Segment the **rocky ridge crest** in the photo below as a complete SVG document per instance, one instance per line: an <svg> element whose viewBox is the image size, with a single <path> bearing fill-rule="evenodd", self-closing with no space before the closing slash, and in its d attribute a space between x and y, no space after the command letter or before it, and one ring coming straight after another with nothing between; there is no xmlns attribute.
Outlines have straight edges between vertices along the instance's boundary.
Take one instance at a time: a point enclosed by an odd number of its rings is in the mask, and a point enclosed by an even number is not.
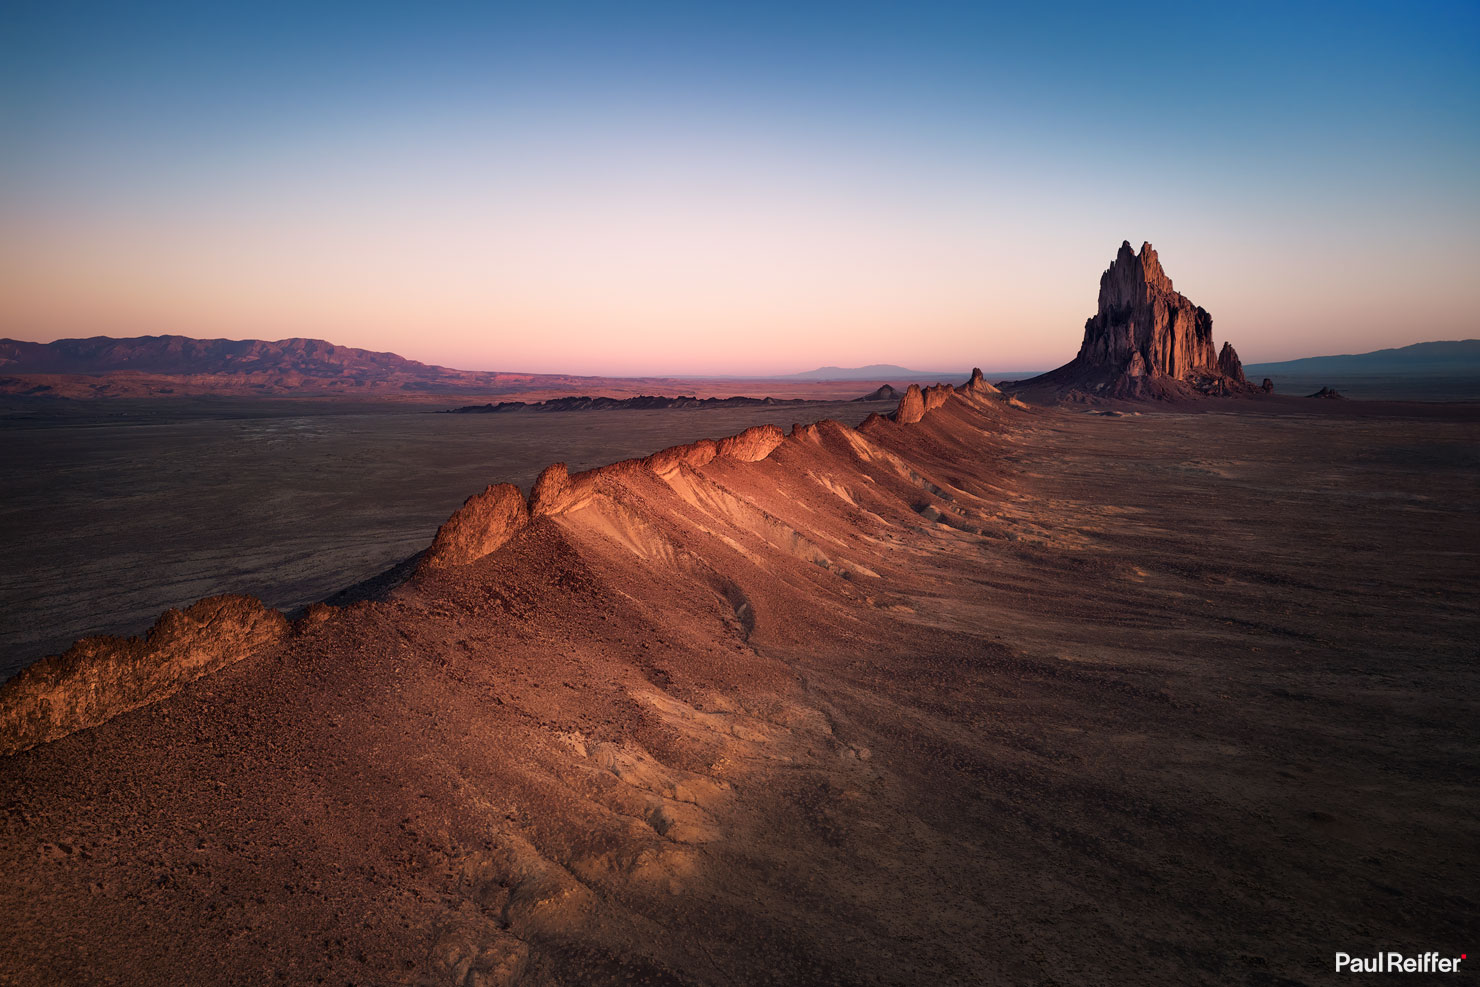
<svg viewBox="0 0 1480 987"><path fill-rule="evenodd" d="M191 682L235 662L271 654L296 633L334 617L338 607L315 603L295 622L250 596L220 596L204 599L184 610L168 610L148 633L135 638L104 636L81 639L62 655L41 659L0 686L0 757L19 753L169 697ZM499 550L537 520L579 509L608 485L639 471L664 476L684 468L701 469L717 459L748 464L764 460L786 442L815 441L820 426L797 424L788 435L775 425L760 425L718 440L704 439L572 475L563 463L552 464L539 475L527 499L514 484L497 483L474 495L440 527L428 549L415 561L412 580L425 580L475 562ZM873 414L856 430L832 421L824 424L847 433L914 423L956 397L979 409L991 406L1025 407L1000 393L975 370L967 384L909 388L889 417Z"/></svg>

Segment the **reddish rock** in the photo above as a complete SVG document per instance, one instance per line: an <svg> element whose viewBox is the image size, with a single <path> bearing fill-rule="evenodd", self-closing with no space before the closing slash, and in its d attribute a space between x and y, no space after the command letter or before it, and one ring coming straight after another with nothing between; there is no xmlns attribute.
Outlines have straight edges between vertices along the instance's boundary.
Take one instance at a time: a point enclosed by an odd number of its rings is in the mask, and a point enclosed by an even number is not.
<svg viewBox="0 0 1480 987"><path fill-rule="evenodd" d="M1001 395L1000 389L985 380L983 373L980 368L974 368L968 381L959 389L964 393L968 393L980 395Z"/></svg>
<svg viewBox="0 0 1480 987"><path fill-rule="evenodd" d="M1112 265L1102 274L1097 314L1088 320L1078 359L1089 364L1126 368L1134 356L1140 356L1148 374L1184 378L1195 370L1216 366L1211 315L1174 290L1171 279L1164 273L1153 246L1144 242L1139 254L1133 252L1128 241L1123 243Z"/></svg>
<svg viewBox="0 0 1480 987"><path fill-rule="evenodd" d="M894 421L903 424L909 424L920 421L926 411L922 391L917 384L910 384L892 417Z"/></svg>
<svg viewBox="0 0 1480 987"><path fill-rule="evenodd" d="M1236 351L1226 342L1220 354L1214 347L1211 314L1175 290L1153 247L1145 242L1138 254L1124 241L1114 261L1101 277L1097 313L1087 320L1080 350L1073 361L1049 373L1012 385L1013 391L1080 400L1104 397L1128 399L1169 398L1255 393L1259 390L1246 382Z"/></svg>
<svg viewBox="0 0 1480 987"><path fill-rule="evenodd" d="M900 396L898 391L892 385L884 384L875 390L864 396L854 399L857 402L866 402L890 400L897 400Z"/></svg>
<svg viewBox="0 0 1480 987"><path fill-rule="evenodd" d="M529 513L524 497L515 485L504 483L487 487L483 492L474 495L440 527L418 568L423 571L468 564L494 551L505 543L529 521Z"/></svg>
<svg viewBox="0 0 1480 987"><path fill-rule="evenodd" d="M567 466L563 463L555 463L543 470L534 483L529 500L529 510L532 517L557 513L564 508L570 499L571 485Z"/></svg>
<svg viewBox="0 0 1480 987"><path fill-rule="evenodd" d="M1217 366L1222 375L1232 381L1239 383L1247 383L1238 355L1230 343L1225 342L1218 356Z"/></svg>
<svg viewBox="0 0 1480 987"><path fill-rule="evenodd" d="M784 435L780 428L774 425L762 425L749 428L737 435L724 438L717 442L717 455L743 462L752 462L764 459L784 440Z"/></svg>
<svg viewBox="0 0 1480 987"><path fill-rule="evenodd" d="M644 461L648 468L661 475L675 469L681 464L696 468L706 465L714 459L718 451L718 445L714 440L704 439L693 443L670 447L647 457Z"/></svg>
<svg viewBox="0 0 1480 987"><path fill-rule="evenodd" d="M110 636L82 638L63 654L33 663L0 688L0 755L9 755L105 722L123 713L164 699L195 679L281 644L289 635L289 624L283 614L250 597L226 595L204 599L184 610L168 609L145 635L128 639Z"/></svg>
<svg viewBox="0 0 1480 987"><path fill-rule="evenodd" d="M954 388L947 384L938 384L927 388L922 392L922 396L925 413L943 406L954 393Z"/></svg>

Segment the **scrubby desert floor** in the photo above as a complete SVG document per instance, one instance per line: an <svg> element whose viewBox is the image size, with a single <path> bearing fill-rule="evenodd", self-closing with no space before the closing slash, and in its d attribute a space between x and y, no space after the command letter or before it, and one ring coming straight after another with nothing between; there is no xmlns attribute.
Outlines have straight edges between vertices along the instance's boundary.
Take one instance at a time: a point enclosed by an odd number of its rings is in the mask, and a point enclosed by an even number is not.
<svg viewBox="0 0 1480 987"><path fill-rule="evenodd" d="M169 699L0 762L0 983L581 984L1312 984L1334 982L1334 952L1474 953L1480 852L1480 429L1474 409L1332 411L1225 401L1212 413L1101 414L953 400L917 424L807 430L760 460L613 475L570 511L537 520L491 556L398 589L387 599L314 614L282 648L197 681Z"/></svg>

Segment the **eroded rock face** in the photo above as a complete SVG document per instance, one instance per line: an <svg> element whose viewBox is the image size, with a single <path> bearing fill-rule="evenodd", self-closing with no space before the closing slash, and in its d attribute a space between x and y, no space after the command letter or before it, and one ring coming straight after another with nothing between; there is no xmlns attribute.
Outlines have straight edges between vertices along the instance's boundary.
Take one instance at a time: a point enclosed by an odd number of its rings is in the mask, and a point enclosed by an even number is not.
<svg viewBox="0 0 1480 987"><path fill-rule="evenodd" d="M962 388L962 392L983 395L1001 395L1000 389L985 380L984 375L980 368L974 368L968 381Z"/></svg>
<svg viewBox="0 0 1480 987"><path fill-rule="evenodd" d="M97 637L80 640L64 654L37 662L0 687L0 758L105 722L125 712L165 699L190 681L280 645L293 633L305 633L337 616L338 608L317 602L292 627L284 616L251 597L219 596L202 600L185 610L168 610L147 634L137 638ZM550 465L538 476L527 501L514 484L495 484L469 498L440 528L416 567L416 577L471 564L497 551L537 519L577 510L592 498L600 483L621 482L642 471L666 475L682 467L701 468L720 457L749 464L768 458L787 438L776 425L761 425L719 440L706 439L572 475L563 462ZM895 419L909 423L946 404L959 389L941 383L924 389L911 384ZM791 441L821 444L826 435L853 444L859 432L834 422L793 426ZM959 392L974 394L998 393L977 370ZM875 413L862 428L877 427L884 420Z"/></svg>
<svg viewBox="0 0 1480 987"><path fill-rule="evenodd" d="M719 440L717 444L717 455L743 462L754 462L764 459L782 443L785 434L776 425L761 425L749 428L736 435Z"/></svg>
<svg viewBox="0 0 1480 987"><path fill-rule="evenodd" d="M942 407L955 392L952 386L944 384L937 384L926 388L922 393L924 408L926 412Z"/></svg>
<svg viewBox="0 0 1480 987"><path fill-rule="evenodd" d="M471 563L502 546L529 522L529 511L520 489L512 484L503 483L487 487L483 492L474 495L440 527L419 568L425 570L438 569ZM565 473L562 464L559 472Z"/></svg>
<svg viewBox="0 0 1480 987"><path fill-rule="evenodd" d="M543 470L534 483L529 500L529 509L532 516L538 516L558 513L566 507L571 497L571 484L567 466L563 463L555 463Z"/></svg>
<svg viewBox="0 0 1480 987"><path fill-rule="evenodd" d="M910 384L893 415L893 419L900 424L909 424L920 421L926 410L922 392L917 384Z"/></svg>
<svg viewBox="0 0 1480 987"><path fill-rule="evenodd" d="M699 469L712 461L718 453L718 443L711 439L704 439L697 442L671 447L646 457L645 464L654 472L660 475L665 474L683 465Z"/></svg>
<svg viewBox="0 0 1480 987"><path fill-rule="evenodd" d="M203 599L185 610L167 610L144 636L127 639L109 636L80 639L66 653L34 663L0 688L0 755L8 755L57 739L170 696L192 680L281 644L290 634L287 618L252 597L220 596Z"/></svg>
<svg viewBox="0 0 1480 987"><path fill-rule="evenodd" d="M1226 377L1239 383L1246 383L1246 381L1241 362L1236 352L1230 343L1225 342L1218 356L1217 365L1219 371Z"/></svg>
<svg viewBox="0 0 1480 987"><path fill-rule="evenodd" d="M1219 353L1212 339L1212 315L1175 290L1152 245L1144 242L1138 254L1124 241L1110 267L1101 276L1097 313L1087 320L1080 350L1073 361L1045 375L1013 384L1012 390L1079 400L1099 398L1146 399L1258 393L1246 380L1236 352L1227 343Z"/></svg>
<svg viewBox="0 0 1480 987"><path fill-rule="evenodd" d="M865 402L891 400L897 400L900 395L898 391L891 385L887 384L883 384L873 392L853 400L857 402Z"/></svg>
<svg viewBox="0 0 1480 987"><path fill-rule="evenodd" d="M1087 321L1079 358L1092 364L1125 367L1138 355L1147 374L1185 378L1194 370L1214 367L1217 363L1212 336L1212 316L1173 288L1171 279L1164 273L1154 248L1145 242L1137 255L1127 241L1123 243L1112 265L1102 274L1097 313Z"/></svg>

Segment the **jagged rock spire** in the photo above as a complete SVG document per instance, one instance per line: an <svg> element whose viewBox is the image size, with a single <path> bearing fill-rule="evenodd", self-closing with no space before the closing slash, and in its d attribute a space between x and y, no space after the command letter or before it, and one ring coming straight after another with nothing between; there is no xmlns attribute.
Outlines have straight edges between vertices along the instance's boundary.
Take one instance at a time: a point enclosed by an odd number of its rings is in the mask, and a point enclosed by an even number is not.
<svg viewBox="0 0 1480 987"><path fill-rule="evenodd" d="M1082 345L1074 360L1053 371L1013 385L1010 390L1059 396L1174 399L1199 395L1247 394L1262 390L1247 383L1237 353L1226 342L1220 354L1212 338L1212 315L1175 290L1150 242L1144 242L1138 252L1125 240L1108 269L1101 275L1097 312L1086 321Z"/></svg>
<svg viewBox="0 0 1480 987"><path fill-rule="evenodd" d="M1212 338L1212 316L1174 289L1152 245L1144 242L1138 254L1124 241L1114 261L1101 277L1098 312L1087 321L1079 359L1086 363L1131 373L1186 378L1195 370L1210 370L1218 364Z"/></svg>
<svg viewBox="0 0 1480 987"><path fill-rule="evenodd" d="M1241 362L1231 343L1225 341L1218 357L1217 364L1218 370L1225 376L1236 382L1245 383L1246 381Z"/></svg>

